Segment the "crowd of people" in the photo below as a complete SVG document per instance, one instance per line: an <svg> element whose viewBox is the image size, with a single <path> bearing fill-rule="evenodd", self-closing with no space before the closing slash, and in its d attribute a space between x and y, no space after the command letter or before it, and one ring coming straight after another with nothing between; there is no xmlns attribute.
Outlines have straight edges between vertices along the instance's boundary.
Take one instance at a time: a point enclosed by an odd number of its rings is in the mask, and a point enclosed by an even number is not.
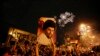
<svg viewBox="0 0 100 56"><path fill-rule="evenodd" d="M43 28L43 33L42 31L41 35L37 36L36 38L31 36L32 37L28 36L27 37L23 36L16 40L14 37L10 37L9 41L7 42L9 43L1 43L0 46L0 56L100 56L100 44L97 48L97 45L95 48L95 46L91 48L86 48L82 47L80 43L79 42L77 43L71 43L68 38L66 41L68 41L62 45L58 46L56 46L56 45L53 41L52 37L54 33L56 26L55 28L55 23L53 21L49 20L48 20L44 23ZM70 40L72 40L71 38Z"/></svg>
<svg viewBox="0 0 100 56"><path fill-rule="evenodd" d="M0 56L36 56L36 44L34 43L32 44L31 45L29 41L25 41L24 44L17 44L13 41L11 41L10 44L10 46L6 46L5 44L1 44L0 47ZM93 47L91 50L86 50L88 51L81 50L83 49L77 46L78 47L70 47L73 45L67 46L64 44L62 45L58 47L56 47L56 52L55 56L100 56L100 45L98 46ZM43 44L40 49L39 47L39 56L51 56L52 55L52 51L51 50L53 49L51 48L52 49L48 48L48 45L46 48Z"/></svg>

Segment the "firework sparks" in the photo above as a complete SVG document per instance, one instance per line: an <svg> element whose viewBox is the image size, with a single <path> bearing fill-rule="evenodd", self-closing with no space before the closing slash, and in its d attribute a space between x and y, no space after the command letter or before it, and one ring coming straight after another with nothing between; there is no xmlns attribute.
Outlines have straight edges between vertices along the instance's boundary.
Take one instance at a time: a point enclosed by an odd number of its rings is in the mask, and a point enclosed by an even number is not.
<svg viewBox="0 0 100 56"><path fill-rule="evenodd" d="M96 37L94 33L93 35L92 28L86 24L81 24L79 27L79 31L81 36L80 39L81 43L85 46L90 47L92 47L96 44L95 40L96 42Z"/></svg>
<svg viewBox="0 0 100 56"><path fill-rule="evenodd" d="M64 27L66 23L67 24L69 22L73 22L73 20L75 16L72 14L74 13L66 12L62 14L60 14L60 19L58 19L58 22L59 26Z"/></svg>
<svg viewBox="0 0 100 56"><path fill-rule="evenodd" d="M90 33L91 29L91 27L84 24L81 24L79 27L80 34L83 35Z"/></svg>

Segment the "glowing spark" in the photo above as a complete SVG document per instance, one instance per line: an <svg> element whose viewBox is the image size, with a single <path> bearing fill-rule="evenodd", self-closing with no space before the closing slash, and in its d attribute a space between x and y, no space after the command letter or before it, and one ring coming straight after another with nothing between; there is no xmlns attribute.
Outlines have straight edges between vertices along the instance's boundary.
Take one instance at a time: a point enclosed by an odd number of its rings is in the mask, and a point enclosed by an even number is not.
<svg viewBox="0 0 100 56"><path fill-rule="evenodd" d="M87 29L85 24L81 24L79 28L80 32L81 35L85 35L87 30Z"/></svg>
<svg viewBox="0 0 100 56"><path fill-rule="evenodd" d="M80 34L82 35L89 34L87 33L91 32L91 27L87 25L83 24L82 23L79 27Z"/></svg>

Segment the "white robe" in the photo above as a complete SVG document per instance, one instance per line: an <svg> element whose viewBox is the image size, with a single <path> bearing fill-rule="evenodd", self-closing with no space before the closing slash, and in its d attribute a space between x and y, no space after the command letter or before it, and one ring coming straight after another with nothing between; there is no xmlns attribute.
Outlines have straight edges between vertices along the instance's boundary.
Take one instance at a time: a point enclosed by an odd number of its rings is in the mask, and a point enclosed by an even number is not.
<svg viewBox="0 0 100 56"><path fill-rule="evenodd" d="M37 38L37 42L42 45L51 45L51 39L47 38L47 36L43 33L41 33Z"/></svg>

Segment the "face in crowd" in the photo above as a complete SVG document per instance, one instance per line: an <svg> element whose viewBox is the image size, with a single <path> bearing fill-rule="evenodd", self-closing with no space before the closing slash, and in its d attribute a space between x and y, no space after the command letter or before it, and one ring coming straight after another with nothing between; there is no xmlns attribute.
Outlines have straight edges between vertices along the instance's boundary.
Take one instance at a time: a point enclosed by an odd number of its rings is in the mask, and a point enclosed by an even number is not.
<svg viewBox="0 0 100 56"><path fill-rule="evenodd" d="M44 23L43 28L43 29L47 37L50 38L54 35L55 29L55 25L54 21L50 20L48 20Z"/></svg>
<svg viewBox="0 0 100 56"><path fill-rule="evenodd" d="M53 36L54 32L55 31L53 27L48 27L45 31L46 36L49 38L51 38Z"/></svg>

